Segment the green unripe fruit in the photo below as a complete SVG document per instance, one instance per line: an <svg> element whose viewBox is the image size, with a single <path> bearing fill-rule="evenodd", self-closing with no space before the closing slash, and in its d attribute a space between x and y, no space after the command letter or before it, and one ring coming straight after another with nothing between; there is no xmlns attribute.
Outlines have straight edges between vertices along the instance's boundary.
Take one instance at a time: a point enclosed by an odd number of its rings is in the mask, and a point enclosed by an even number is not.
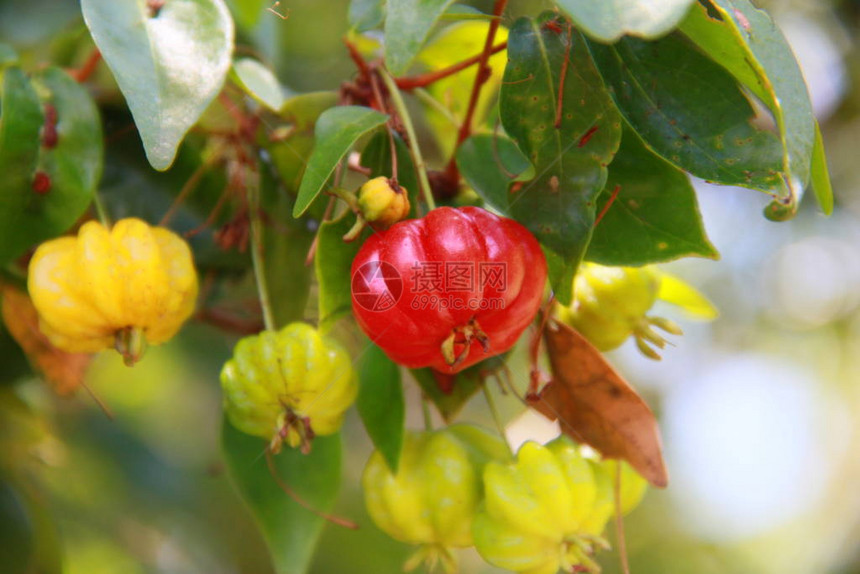
<svg viewBox="0 0 860 574"><path fill-rule="evenodd" d="M407 568L415 567L422 561L432 564L440 562L445 570L450 572L456 570L456 560L451 548L472 546L472 521L483 495L482 478L483 466L490 460L505 460L509 458L507 447L501 439L480 428L468 425L454 425L445 429L432 432L411 432L406 435L397 472L392 473L379 450L373 453L365 468L362 481L367 509L375 524L393 538L409 544L421 545L420 549L407 563Z"/></svg>
<svg viewBox="0 0 860 574"><path fill-rule="evenodd" d="M357 202L360 215L375 229L379 230L386 229L395 223L407 217L410 210L410 205L407 190L388 178L381 176L368 181L360 188Z"/></svg>
<svg viewBox="0 0 860 574"><path fill-rule="evenodd" d="M333 434L340 428L344 413L354 401L357 393L357 379L348 353L335 342L323 337L312 327L303 323L292 323L280 331L265 331L257 335L243 338L236 345L233 356L223 367L220 375L224 396L224 406L231 424L243 432L271 440L270 447L274 453L279 450L282 442L308 450L313 436Z"/></svg>

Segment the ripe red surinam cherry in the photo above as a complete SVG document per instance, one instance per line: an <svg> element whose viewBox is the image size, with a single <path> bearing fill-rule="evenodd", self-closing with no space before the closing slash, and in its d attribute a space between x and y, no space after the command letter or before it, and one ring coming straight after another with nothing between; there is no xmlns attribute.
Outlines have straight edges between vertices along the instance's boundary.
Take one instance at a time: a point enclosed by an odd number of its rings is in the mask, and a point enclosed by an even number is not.
<svg viewBox="0 0 860 574"><path fill-rule="evenodd" d="M451 208L443 207L432 211L424 218L404 221L371 236L363 245L352 264L352 297L354 314L361 328L396 362L411 368L430 367L445 373L457 372L486 358L509 350L534 317L540 305L547 274L546 261L538 243L526 228L514 221L475 207Z"/></svg>

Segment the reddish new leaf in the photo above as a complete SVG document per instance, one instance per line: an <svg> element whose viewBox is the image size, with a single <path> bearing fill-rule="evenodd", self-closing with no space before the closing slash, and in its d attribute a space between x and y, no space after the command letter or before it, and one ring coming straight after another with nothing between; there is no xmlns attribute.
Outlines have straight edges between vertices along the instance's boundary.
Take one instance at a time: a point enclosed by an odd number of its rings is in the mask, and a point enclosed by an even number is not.
<svg viewBox="0 0 860 574"><path fill-rule="evenodd" d="M630 385L615 371L598 350L591 345L583 336L564 324L550 324L544 332L553 373L553 380L543 388L539 394L529 399L531 406L552 420L559 420L564 433L593 447L606 457L626 460L644 477L657 487L665 487L669 481L662 454L662 446L656 419L649 407Z"/></svg>

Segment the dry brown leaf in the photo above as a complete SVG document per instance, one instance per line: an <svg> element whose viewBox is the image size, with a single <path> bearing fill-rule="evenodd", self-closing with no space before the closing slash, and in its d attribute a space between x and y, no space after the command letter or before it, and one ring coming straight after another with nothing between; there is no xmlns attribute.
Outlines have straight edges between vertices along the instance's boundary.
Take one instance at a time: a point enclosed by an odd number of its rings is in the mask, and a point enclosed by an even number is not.
<svg viewBox="0 0 860 574"><path fill-rule="evenodd" d="M564 433L593 447L606 457L626 460L644 477L655 486L663 488L668 485L668 476L662 454L662 446L656 418L646 403L626 381L616 372L599 351L577 332L564 324L549 324L544 332L554 379L544 387L538 395L528 398L531 406L552 420L559 420Z"/></svg>
<svg viewBox="0 0 860 574"><path fill-rule="evenodd" d="M8 331L24 351L34 368L40 372L58 395L67 395L77 389L83 382L86 371L92 359L91 355L65 352L54 347L39 329L38 314L28 295L22 291L4 283L0 288L2 292L2 317Z"/></svg>

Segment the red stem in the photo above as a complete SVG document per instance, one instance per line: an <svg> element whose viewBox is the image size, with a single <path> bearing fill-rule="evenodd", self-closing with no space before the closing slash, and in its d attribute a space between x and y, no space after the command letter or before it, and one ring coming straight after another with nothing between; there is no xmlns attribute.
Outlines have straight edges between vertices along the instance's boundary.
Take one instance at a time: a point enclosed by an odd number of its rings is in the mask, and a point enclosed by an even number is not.
<svg viewBox="0 0 860 574"><path fill-rule="evenodd" d="M70 71L69 73L76 82L81 83L85 82L93 74L97 67L97 66L101 59L101 52L96 48L90 54L87 59L81 67Z"/></svg>
<svg viewBox="0 0 860 574"><path fill-rule="evenodd" d="M408 91L417 88L425 87L435 82L444 78L455 74L481 61L484 54L481 53L443 69L432 72L409 77L396 78L395 81L398 87L402 90ZM507 47L507 42L503 42L492 47L489 55L493 55L506 49Z"/></svg>

